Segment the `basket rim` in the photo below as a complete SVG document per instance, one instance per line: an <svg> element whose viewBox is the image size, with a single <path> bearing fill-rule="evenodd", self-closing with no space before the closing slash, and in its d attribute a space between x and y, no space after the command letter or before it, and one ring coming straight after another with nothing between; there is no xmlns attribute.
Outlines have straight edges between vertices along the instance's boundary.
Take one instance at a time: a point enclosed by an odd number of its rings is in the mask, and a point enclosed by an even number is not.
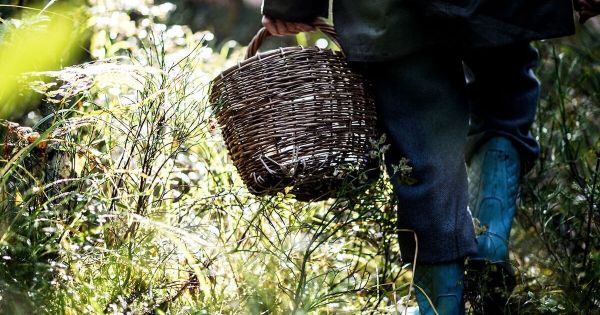
<svg viewBox="0 0 600 315"><path fill-rule="evenodd" d="M258 61L266 61L279 55L283 56L286 54L299 51L311 51L331 53L334 55L339 55L343 56L342 52L326 48L325 49L314 46L306 47L299 45L297 46L281 47L278 49L274 49L259 53L252 57L238 62L237 64L230 67L224 70L211 81L215 82L221 79L223 79L229 76L237 70L241 70L250 65Z"/></svg>

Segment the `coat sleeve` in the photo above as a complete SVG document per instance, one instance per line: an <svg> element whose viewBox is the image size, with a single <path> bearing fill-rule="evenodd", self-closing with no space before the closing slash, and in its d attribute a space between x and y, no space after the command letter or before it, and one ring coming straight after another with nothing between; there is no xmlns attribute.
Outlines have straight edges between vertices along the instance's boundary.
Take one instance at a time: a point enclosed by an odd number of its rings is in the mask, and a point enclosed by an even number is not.
<svg viewBox="0 0 600 315"><path fill-rule="evenodd" d="M263 0L262 7L262 14L272 18L293 22L311 22L318 17L327 17L329 9L329 0Z"/></svg>

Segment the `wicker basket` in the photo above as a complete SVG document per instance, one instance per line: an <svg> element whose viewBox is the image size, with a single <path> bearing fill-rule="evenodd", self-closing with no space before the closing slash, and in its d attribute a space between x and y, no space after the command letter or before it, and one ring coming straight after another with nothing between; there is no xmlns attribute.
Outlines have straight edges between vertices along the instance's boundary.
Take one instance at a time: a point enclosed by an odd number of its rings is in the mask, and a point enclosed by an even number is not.
<svg viewBox="0 0 600 315"><path fill-rule="evenodd" d="M233 162L250 191L257 195L274 194L292 185L292 192L300 200L318 200L335 196L340 186L348 176L355 175L369 164L370 140L377 136L375 107L362 76L350 69L343 54L327 49L296 47L280 48L255 55L257 50L269 33L263 27L251 41L244 61L226 70L211 82L210 101L217 111L216 116ZM334 27L319 21L315 26L337 43Z"/></svg>

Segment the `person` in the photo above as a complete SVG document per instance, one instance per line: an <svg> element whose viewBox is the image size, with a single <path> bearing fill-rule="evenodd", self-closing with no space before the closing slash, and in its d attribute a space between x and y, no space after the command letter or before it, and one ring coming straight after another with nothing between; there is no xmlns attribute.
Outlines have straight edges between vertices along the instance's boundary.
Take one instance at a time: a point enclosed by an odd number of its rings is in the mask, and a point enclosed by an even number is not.
<svg viewBox="0 0 600 315"><path fill-rule="evenodd" d="M391 177L394 190L398 197L399 230L410 230L417 234L417 243L410 232L398 232L403 260L412 261L416 253L417 265L415 270L416 298L421 314L463 314L465 310L463 294L465 259L470 273L493 272L491 286L507 286L510 292L515 283L508 256L508 241L514 215L520 177L528 171L539 154L539 146L529 130L534 120L540 88L533 71L538 62L538 52L531 46L530 41L568 35L574 32L572 0L521 0L503 1L481 0L334 0L331 12L341 46L350 64L372 82L380 123L391 145L384 158L389 171L404 156L410 161L415 184L403 185ZM264 26L273 35L289 35L312 30L311 21L329 15L329 3L325 0L264 0L262 8ZM482 309L485 313L501 313L507 295L490 295ZM594 15L593 5L596 0L578 0L578 6L588 8L582 19ZM476 236L472 217L483 231ZM468 173L465 161L470 165Z"/></svg>

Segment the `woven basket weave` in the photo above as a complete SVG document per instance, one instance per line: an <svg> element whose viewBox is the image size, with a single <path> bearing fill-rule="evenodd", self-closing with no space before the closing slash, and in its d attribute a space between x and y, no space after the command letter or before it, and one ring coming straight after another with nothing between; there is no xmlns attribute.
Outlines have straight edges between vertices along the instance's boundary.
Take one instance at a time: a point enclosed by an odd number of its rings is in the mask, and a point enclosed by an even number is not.
<svg viewBox="0 0 600 315"><path fill-rule="evenodd" d="M364 169L369 162L370 139L377 137L375 107L362 76L350 69L342 53L315 47L288 47L269 51L256 55L257 50L269 33L263 27L251 41L244 61L226 70L211 82L210 102L217 110L216 116L230 155L244 182L252 193L259 195L274 194L292 185L292 192L300 200L318 200L334 196L345 178ZM314 25L337 44L336 36L333 27L319 21ZM340 171L354 169L350 174Z"/></svg>

